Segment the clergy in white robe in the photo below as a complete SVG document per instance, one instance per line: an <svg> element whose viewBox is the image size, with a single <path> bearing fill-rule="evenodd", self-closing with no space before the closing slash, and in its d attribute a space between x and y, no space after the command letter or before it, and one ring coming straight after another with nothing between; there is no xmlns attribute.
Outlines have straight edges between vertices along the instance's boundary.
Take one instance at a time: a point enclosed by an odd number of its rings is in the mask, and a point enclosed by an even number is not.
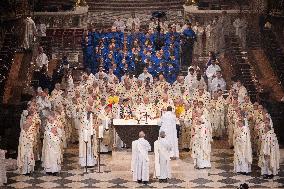
<svg viewBox="0 0 284 189"><path fill-rule="evenodd" d="M28 116L24 122L23 123L21 131L19 140L18 153L17 161L18 171L19 174L28 174L34 171L35 161L34 153L33 151L35 140L35 135L36 131L34 130L32 116Z"/></svg>
<svg viewBox="0 0 284 189"><path fill-rule="evenodd" d="M193 67L189 67L188 72L188 74L185 78L184 82L187 87L188 85L188 89L186 90L189 90L192 94L193 92L193 88L192 90L193 84L194 83L196 79L196 75L194 71L194 68Z"/></svg>
<svg viewBox="0 0 284 189"><path fill-rule="evenodd" d="M167 106L167 111L162 115L161 119L161 123L160 132L163 131L164 131L166 135L166 139L168 140L172 147L170 154L170 157L173 159L179 158L178 139L177 135L176 122L176 115L172 112L172 108L170 105L168 108Z"/></svg>
<svg viewBox="0 0 284 189"><path fill-rule="evenodd" d="M48 63L49 63L47 55L45 54L42 47L39 47L39 53L36 58L36 66L40 69L45 65L48 71Z"/></svg>
<svg viewBox="0 0 284 189"><path fill-rule="evenodd" d="M208 85L210 85L212 81L212 79L216 76L216 72L219 71L221 71L221 69L219 65L216 65L215 61L212 60L212 64L211 65L207 67L206 71L206 75L208 79Z"/></svg>
<svg viewBox="0 0 284 189"><path fill-rule="evenodd" d="M50 173L55 174L60 172L61 170L62 156L61 144L62 146L62 129L58 126L58 122L55 117L56 116L52 113L48 116L44 134L43 146L42 157L42 165L46 173Z"/></svg>
<svg viewBox="0 0 284 189"><path fill-rule="evenodd" d="M241 32L240 31L242 23L240 18L238 18L233 22L233 26L235 27L235 35L239 37Z"/></svg>
<svg viewBox="0 0 284 189"><path fill-rule="evenodd" d="M171 145L167 139L166 138L165 139L166 135L164 131L160 131L160 136L158 140L154 142L155 163L155 177L159 179L160 182L166 182L168 178L169 180L171 177L171 172L170 157Z"/></svg>
<svg viewBox="0 0 284 189"><path fill-rule="evenodd" d="M259 158L258 165L261 169L261 175L263 175L265 179L266 178L273 178L273 176L277 175L279 171L280 165L279 167L280 161L280 154L278 141L276 135L271 127L269 119L265 119L265 132L262 136L261 146Z"/></svg>
<svg viewBox="0 0 284 189"><path fill-rule="evenodd" d="M96 134L93 123L93 114L90 110L86 109L84 109L84 110L80 112L80 119L79 117L80 122L79 135L79 165L83 167L87 165L88 166L95 166L96 162L97 150L96 140L97 142Z"/></svg>
<svg viewBox="0 0 284 189"><path fill-rule="evenodd" d="M145 185L148 181L149 183L149 161L148 152L151 151L151 147L148 141L144 139L145 135L145 134L142 130L139 134L139 139L132 142L132 153L131 170L133 174L133 181L138 181L136 182L141 183L143 182Z"/></svg>
<svg viewBox="0 0 284 189"><path fill-rule="evenodd" d="M221 71L217 71L216 73L216 77L212 79L212 81L208 86L210 92L215 92L219 90L220 90L224 91L226 88L226 83L224 79L221 74Z"/></svg>
<svg viewBox="0 0 284 189"><path fill-rule="evenodd" d="M153 83L153 77L152 76L148 71L146 66L143 70L143 73L140 74L138 78L138 80L140 80L144 82L146 79L147 78L149 78L151 83Z"/></svg>
<svg viewBox="0 0 284 189"><path fill-rule="evenodd" d="M146 121L146 117L147 115L147 120L152 119L154 119L156 117L157 111L155 107L151 102L150 104L150 100L148 96L144 96L143 98L143 102L140 103L137 108L135 112L135 117L139 120Z"/></svg>
<svg viewBox="0 0 284 189"><path fill-rule="evenodd" d="M201 109L198 113L194 113L194 114L193 135L191 140L192 142L191 146L192 148L192 153L191 155L194 160L194 167L198 169L209 168L211 168L210 156L211 152L212 132L211 125L209 121L209 116L207 111L203 108L201 108Z"/></svg>
<svg viewBox="0 0 284 189"><path fill-rule="evenodd" d="M34 38L36 34L36 27L35 23L31 17L27 17L24 21L24 38L22 46L25 49L30 49L32 47L34 40Z"/></svg>
<svg viewBox="0 0 284 189"><path fill-rule="evenodd" d="M234 136L235 134L234 143L234 172L247 175L250 171L251 173L252 156L252 152L250 136L250 129L249 129L247 120L241 116L237 116L236 126Z"/></svg>

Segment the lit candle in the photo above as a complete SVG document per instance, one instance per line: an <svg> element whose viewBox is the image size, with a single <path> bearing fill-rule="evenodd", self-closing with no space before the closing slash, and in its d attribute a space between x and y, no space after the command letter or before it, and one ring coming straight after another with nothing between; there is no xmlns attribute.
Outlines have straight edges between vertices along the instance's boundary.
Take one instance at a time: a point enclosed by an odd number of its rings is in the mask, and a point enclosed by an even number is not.
<svg viewBox="0 0 284 189"><path fill-rule="evenodd" d="M100 125L99 128L99 136L97 137L102 138L103 138L103 132L104 130L103 125Z"/></svg>
<svg viewBox="0 0 284 189"><path fill-rule="evenodd" d="M108 119L109 121L108 117L106 117L105 122L105 129L108 130L109 129L108 126Z"/></svg>

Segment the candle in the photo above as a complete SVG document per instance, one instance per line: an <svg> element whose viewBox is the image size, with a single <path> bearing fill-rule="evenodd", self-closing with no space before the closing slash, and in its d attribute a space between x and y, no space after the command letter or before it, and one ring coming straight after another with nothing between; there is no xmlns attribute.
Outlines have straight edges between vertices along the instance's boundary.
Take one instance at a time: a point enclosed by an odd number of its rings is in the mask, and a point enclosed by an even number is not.
<svg viewBox="0 0 284 189"><path fill-rule="evenodd" d="M83 131L83 136L84 142L88 142L88 131L89 130L85 129Z"/></svg>
<svg viewBox="0 0 284 189"><path fill-rule="evenodd" d="M108 126L108 119L109 121L108 117L106 117L105 122L105 129L108 130L109 129Z"/></svg>
<svg viewBox="0 0 284 189"><path fill-rule="evenodd" d="M99 136L97 137L102 138L103 138L103 132L104 130L103 125L100 125L99 128Z"/></svg>

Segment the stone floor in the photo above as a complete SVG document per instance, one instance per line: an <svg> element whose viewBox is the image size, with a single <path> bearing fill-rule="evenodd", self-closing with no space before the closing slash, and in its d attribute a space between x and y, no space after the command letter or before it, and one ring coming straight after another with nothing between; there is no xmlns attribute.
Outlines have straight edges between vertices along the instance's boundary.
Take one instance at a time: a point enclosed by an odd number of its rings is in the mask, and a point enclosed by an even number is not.
<svg viewBox="0 0 284 189"><path fill-rule="evenodd" d="M193 161L190 157L190 152L181 152L181 159L172 161L173 177L168 183L160 183L154 179L150 179L150 183L147 185L143 185L133 182L130 167L131 154L130 150L112 152L112 155L103 153L102 158L101 174L97 172L97 167L88 170L88 174L84 173L84 169L79 167L77 163L78 159L78 151L77 146L73 146L67 149L64 155L64 159L62 171L58 176L50 176L45 174L40 166L37 166L36 171L30 176L19 175L14 172L8 172L8 184L5 188L237 188L240 184L245 182L249 184L250 188L284 188L284 164L281 165L281 170L278 176L271 180L264 179L260 177L260 171L255 160L253 164L253 171L251 175L247 176L240 175L233 173L233 150L227 149L219 149L214 145L211 161L212 161L212 169L197 170L193 168ZM150 167L150 178L153 178L153 161L154 155L150 152L150 158L151 162Z"/></svg>

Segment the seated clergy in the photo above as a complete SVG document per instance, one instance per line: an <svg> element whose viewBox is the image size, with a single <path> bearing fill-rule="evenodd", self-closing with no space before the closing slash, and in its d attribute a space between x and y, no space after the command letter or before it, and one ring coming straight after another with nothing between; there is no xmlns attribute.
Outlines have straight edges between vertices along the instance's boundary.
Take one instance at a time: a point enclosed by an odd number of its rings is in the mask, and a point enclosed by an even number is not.
<svg viewBox="0 0 284 189"><path fill-rule="evenodd" d="M147 119L152 119L156 117L157 112L155 107L151 102L150 104L150 100L148 96L144 96L143 99L143 100L138 106L136 110L136 114L135 112L137 118L140 119L146 120L146 115L147 117Z"/></svg>

